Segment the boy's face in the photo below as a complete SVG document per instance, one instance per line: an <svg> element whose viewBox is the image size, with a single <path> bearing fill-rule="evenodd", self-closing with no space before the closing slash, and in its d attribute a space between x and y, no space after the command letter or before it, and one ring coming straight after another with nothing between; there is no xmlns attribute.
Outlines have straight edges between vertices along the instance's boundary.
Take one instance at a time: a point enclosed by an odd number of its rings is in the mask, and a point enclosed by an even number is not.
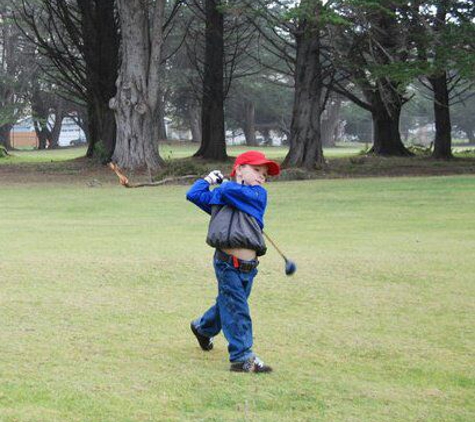
<svg viewBox="0 0 475 422"><path fill-rule="evenodd" d="M268 174L268 170L267 166L263 165L255 165L245 164L237 167L236 172L236 182L251 186L261 185L265 183Z"/></svg>

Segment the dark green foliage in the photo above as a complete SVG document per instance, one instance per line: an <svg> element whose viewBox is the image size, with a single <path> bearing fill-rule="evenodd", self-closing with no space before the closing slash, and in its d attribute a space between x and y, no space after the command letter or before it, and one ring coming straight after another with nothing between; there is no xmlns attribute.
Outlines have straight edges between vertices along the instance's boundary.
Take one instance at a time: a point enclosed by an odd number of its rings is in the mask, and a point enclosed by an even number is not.
<svg viewBox="0 0 475 422"><path fill-rule="evenodd" d="M108 162L110 159L110 154L102 141L99 141L94 144L93 149L94 151L93 156L98 160L101 162Z"/></svg>
<svg viewBox="0 0 475 422"><path fill-rule="evenodd" d="M9 155L5 147L1 145L0 146L0 158L3 158Z"/></svg>

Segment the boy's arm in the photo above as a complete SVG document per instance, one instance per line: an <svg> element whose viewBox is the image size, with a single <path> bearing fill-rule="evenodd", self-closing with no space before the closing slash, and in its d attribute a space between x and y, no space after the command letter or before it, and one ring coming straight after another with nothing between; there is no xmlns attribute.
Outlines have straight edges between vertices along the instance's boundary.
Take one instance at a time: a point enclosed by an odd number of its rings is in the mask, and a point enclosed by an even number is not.
<svg viewBox="0 0 475 422"><path fill-rule="evenodd" d="M221 200L225 203L259 218L261 221L267 205L267 193L265 189L260 186L248 186L230 182L221 185Z"/></svg>
<svg viewBox="0 0 475 422"><path fill-rule="evenodd" d="M186 198L193 203L209 214L211 214L211 206L210 201L215 194L209 190L209 186L218 184L222 183L224 177L220 170L214 170L205 177L196 181L187 193Z"/></svg>
<svg viewBox="0 0 475 422"><path fill-rule="evenodd" d="M186 195L186 199L196 205L204 211L211 215L211 210L210 201L213 195L212 191L209 190L210 185L207 181L203 179L198 179L192 186L188 191Z"/></svg>

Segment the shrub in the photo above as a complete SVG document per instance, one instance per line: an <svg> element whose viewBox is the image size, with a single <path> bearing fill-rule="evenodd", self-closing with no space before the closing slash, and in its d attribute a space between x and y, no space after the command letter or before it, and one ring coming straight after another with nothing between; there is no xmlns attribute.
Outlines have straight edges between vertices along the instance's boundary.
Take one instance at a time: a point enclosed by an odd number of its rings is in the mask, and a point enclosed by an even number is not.
<svg viewBox="0 0 475 422"><path fill-rule="evenodd" d="M3 158L9 155L5 147L0 145L0 158Z"/></svg>
<svg viewBox="0 0 475 422"><path fill-rule="evenodd" d="M428 146L418 144L414 144L406 148L415 155L429 156L432 152L432 144Z"/></svg>
<svg viewBox="0 0 475 422"><path fill-rule="evenodd" d="M100 141L94 144L94 157L99 161L102 163L107 162L110 158L102 141Z"/></svg>

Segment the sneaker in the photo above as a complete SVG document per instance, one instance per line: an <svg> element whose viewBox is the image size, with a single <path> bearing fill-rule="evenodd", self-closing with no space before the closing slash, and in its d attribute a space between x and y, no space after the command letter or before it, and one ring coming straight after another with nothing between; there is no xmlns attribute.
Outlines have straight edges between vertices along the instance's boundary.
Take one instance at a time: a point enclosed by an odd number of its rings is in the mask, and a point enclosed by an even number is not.
<svg viewBox="0 0 475 422"><path fill-rule="evenodd" d="M205 336L199 333L193 322L191 322L190 326L193 333L197 339L200 346L202 350L207 351L209 351L213 349L213 343L212 338L208 337Z"/></svg>
<svg viewBox="0 0 475 422"><path fill-rule="evenodd" d="M230 371L235 372L260 373L266 373L273 372L271 366L265 365L258 357L254 356L243 362L237 362L231 363Z"/></svg>

